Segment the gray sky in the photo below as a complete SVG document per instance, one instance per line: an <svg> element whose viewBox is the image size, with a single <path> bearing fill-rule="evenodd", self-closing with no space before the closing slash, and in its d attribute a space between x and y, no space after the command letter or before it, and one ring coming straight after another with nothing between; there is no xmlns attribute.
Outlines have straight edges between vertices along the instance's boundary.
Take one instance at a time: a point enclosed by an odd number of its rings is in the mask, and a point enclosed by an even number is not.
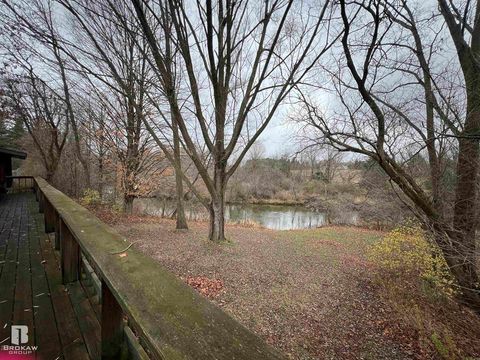
<svg viewBox="0 0 480 360"><path fill-rule="evenodd" d="M294 149L294 143L292 137L291 125L286 124L286 120L284 120L277 116L269 125L265 130L260 139L264 146L266 151L265 156L271 157L277 155L285 153L291 153Z"/></svg>

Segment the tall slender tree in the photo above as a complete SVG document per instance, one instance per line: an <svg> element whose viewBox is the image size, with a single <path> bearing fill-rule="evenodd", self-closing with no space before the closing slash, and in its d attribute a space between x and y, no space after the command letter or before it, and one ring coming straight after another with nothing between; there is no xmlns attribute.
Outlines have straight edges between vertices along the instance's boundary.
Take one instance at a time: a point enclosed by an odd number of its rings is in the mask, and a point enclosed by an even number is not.
<svg viewBox="0 0 480 360"><path fill-rule="evenodd" d="M209 238L214 241L225 240L224 219L225 192L228 181L255 142L285 101L293 88L304 81L308 72L331 44L327 31L329 2L302 4L291 1L275 1L258 3L226 0L199 2L186 2L177 0L159 1L131 0L142 32L149 46L149 54L173 120L180 130L183 147L197 169L210 195L209 199L200 199L210 213L210 225ZM178 54L175 65L178 77L174 78L169 68L168 48L164 42L167 37ZM165 14L172 22L172 32L163 25L159 14ZM206 159L200 149L206 147L208 155Z"/></svg>

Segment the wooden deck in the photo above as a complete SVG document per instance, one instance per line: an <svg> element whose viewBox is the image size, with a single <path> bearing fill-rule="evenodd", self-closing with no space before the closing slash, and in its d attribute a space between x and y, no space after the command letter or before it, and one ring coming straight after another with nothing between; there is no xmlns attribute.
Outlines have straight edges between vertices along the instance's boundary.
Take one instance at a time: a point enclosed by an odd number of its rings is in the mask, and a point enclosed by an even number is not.
<svg viewBox="0 0 480 360"><path fill-rule="evenodd" d="M3 196L0 200L0 359L8 358L2 347L12 345L11 332L11 325L27 325L29 341L22 346L39 346L31 357L43 360L66 359L100 359L100 337L99 306L94 297L88 297L84 294L92 293L86 282L77 282L64 287L62 277L59 265L59 254L54 250L51 237L45 234L43 215L38 212L38 207L33 193L20 193Z"/></svg>
<svg viewBox="0 0 480 360"><path fill-rule="evenodd" d="M24 359L100 359L107 360L130 359L140 360L155 359L277 360L285 358L254 334L163 267L156 260L132 247L127 240L80 205L39 177L29 177L35 193L27 192L9 195L0 199L0 360ZM11 357L7 352L21 350L21 357ZM38 347L33 354L25 355L32 346ZM21 191L28 190L29 186L17 189Z"/></svg>

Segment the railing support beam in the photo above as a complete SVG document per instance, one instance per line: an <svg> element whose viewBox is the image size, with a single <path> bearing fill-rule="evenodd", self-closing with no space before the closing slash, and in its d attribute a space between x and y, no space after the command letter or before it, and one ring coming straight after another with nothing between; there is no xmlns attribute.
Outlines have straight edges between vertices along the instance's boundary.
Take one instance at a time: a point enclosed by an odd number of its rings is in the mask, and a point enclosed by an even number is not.
<svg viewBox="0 0 480 360"><path fill-rule="evenodd" d="M78 244L72 235L70 231L63 221L60 221L61 225L60 227L61 251L61 263L62 275L63 283L66 284L72 282L78 281L80 277L80 248Z"/></svg>
<svg viewBox="0 0 480 360"><path fill-rule="evenodd" d="M55 250L60 250L61 236L61 218L58 213L58 212L55 211L55 241L54 246Z"/></svg>
<svg viewBox="0 0 480 360"><path fill-rule="evenodd" d="M51 233L55 231L55 211L53 207L48 200L44 199L44 217L45 233Z"/></svg>
<svg viewBox="0 0 480 360"><path fill-rule="evenodd" d="M101 342L102 360L118 359L122 359L122 349L124 344L123 317L122 309L107 285L103 280L102 283L102 290L101 333Z"/></svg>
<svg viewBox="0 0 480 360"><path fill-rule="evenodd" d="M45 199L45 198L42 192L40 190L38 194L39 204L39 211L40 213L44 213Z"/></svg>

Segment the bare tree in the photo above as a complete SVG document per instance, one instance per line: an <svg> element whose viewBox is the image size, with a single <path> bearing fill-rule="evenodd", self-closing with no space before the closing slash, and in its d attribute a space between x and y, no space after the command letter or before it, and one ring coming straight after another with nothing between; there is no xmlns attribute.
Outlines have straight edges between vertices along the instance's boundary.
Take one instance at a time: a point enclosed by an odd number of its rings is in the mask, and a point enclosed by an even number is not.
<svg viewBox="0 0 480 360"><path fill-rule="evenodd" d="M330 148L332 147L327 147L323 152L322 157L324 158L320 162L323 175L324 178L327 183L332 183L334 180L342 161L342 156L343 154L335 149Z"/></svg>
<svg viewBox="0 0 480 360"><path fill-rule="evenodd" d="M75 23L82 31L80 38L87 40L87 45L82 47L69 44L65 45L65 51L87 75L94 78L98 81L107 85L107 92L114 92L126 99L122 103L129 108L126 112L126 122L116 123L126 129L127 151L125 160L126 164L126 173L124 179L125 191L130 194L136 179L133 175L141 164L136 160L142 156L137 151L142 148L140 134L143 130L143 123L146 117L153 116L147 109L150 97L155 96L151 88L150 69L144 50L143 40L139 38L137 31L130 26L132 14L129 10L128 3L120 1L110 3L94 2L77 2L65 0L58 1L75 18ZM183 189L182 178L177 175L177 228L182 229L187 228L183 207ZM173 132L173 153L172 158L181 169L180 158L180 149L177 126L172 126ZM130 210L133 198L129 195L125 195L125 210ZM95 65L92 69L91 64Z"/></svg>
<svg viewBox="0 0 480 360"><path fill-rule="evenodd" d="M111 149L109 138L112 130L109 126L107 115L107 111L102 107L102 103L95 101L95 97L90 97L83 102L82 102L84 122L83 122L89 143L89 150L93 155L93 157L96 161L96 180L95 187L99 192L101 198L103 199L105 194L106 173L108 162L108 157L113 156Z"/></svg>
<svg viewBox="0 0 480 360"><path fill-rule="evenodd" d="M4 96L6 97L6 107L11 109L24 124L33 141L34 144L40 155L45 169L47 181L51 181L57 171L69 131L69 122L65 114L66 109L64 103L49 86L40 79L36 77L32 70L28 75L20 75L4 79L3 80L5 88Z"/></svg>
<svg viewBox="0 0 480 360"><path fill-rule="evenodd" d="M392 3L383 1L342 1L338 4L343 26L341 46L336 51L343 53L336 64L338 69L329 70L341 111L331 114L321 111L311 96L301 95L305 108L304 120L336 149L365 155L377 162L393 183L415 206L419 215L434 232L436 240L461 290L461 300L478 313L480 309L480 285L476 266L477 186L480 117L479 113L478 50L480 27L478 14L472 13L480 10L469 1L461 9L455 8L452 2L438 1L444 22L437 16L429 16L436 9L429 9L425 18L415 14L405 1ZM457 181L454 199L449 203L442 182L444 164L449 154L458 153L456 176ZM420 179L410 172L408 165L410 157L426 153L430 171L431 192L424 187ZM441 62L441 52L451 51L449 40L444 40L441 35L445 25L449 28L459 61ZM455 85L463 81L462 87Z"/></svg>
<svg viewBox="0 0 480 360"><path fill-rule="evenodd" d="M134 199L137 193L139 174L145 171L146 155L149 150L149 137L146 133L142 124L144 116L148 116L146 92L148 85L148 69L147 62L137 48L136 40L128 30L114 23L115 17L111 13L109 7L96 2L90 3L63 1L57 1L74 17L72 28L77 30L74 37L59 36L54 40L59 48L57 58L68 57L75 71L82 75L85 83L82 90L98 103L102 113L97 116L90 117L89 121L97 119L102 122L97 125L105 130L102 133L103 139L110 138L108 145L112 147L121 164L121 169L124 211L131 214ZM115 11L123 12L122 4L118 3Z"/></svg>
<svg viewBox="0 0 480 360"><path fill-rule="evenodd" d="M224 241L224 209L226 185L230 178L293 88L304 81L309 70L331 44L326 30L320 37L328 25L327 18L329 6L329 0L322 3L300 4L293 1L277 1L257 3L226 1L186 2L178 0L160 1L131 0L141 28L149 45L149 49L158 79L168 103L169 110L180 131L184 148L196 167L210 195L210 199L200 199L210 212L210 225L209 238L214 241ZM163 42L167 37L178 54L175 65L180 74L175 79L169 69L168 49ZM162 25L160 14L167 14L173 25L172 32ZM208 158L198 149L207 148Z"/></svg>
<svg viewBox="0 0 480 360"><path fill-rule="evenodd" d="M66 59L61 49L61 39L57 27L56 18L54 14L54 1L34 0L33 1L12 3L7 1L2 1L4 8L10 11L3 14L5 22L9 22L12 30L8 39L12 44L18 44L13 46L13 51L27 51L32 55L36 57L38 62L37 66L43 68L41 71L50 70L56 76L48 78L48 82L56 82L56 96L63 100L67 109L66 114L73 134L75 145L75 154L82 166L84 171L86 187L90 188L90 175L89 160L85 157L80 131L80 126L74 110L74 95L72 91L72 83L76 80L69 77L68 65Z"/></svg>

